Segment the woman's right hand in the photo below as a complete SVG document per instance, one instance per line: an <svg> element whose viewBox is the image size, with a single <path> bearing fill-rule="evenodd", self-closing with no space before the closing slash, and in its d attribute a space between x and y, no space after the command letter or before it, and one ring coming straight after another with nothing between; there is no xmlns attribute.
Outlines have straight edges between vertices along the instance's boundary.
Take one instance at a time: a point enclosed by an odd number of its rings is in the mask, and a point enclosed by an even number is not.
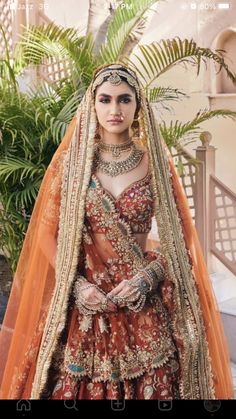
<svg viewBox="0 0 236 419"><path fill-rule="evenodd" d="M116 312L117 310L117 305L105 297L107 296L94 284L92 284L88 282L87 282L80 286L80 292L82 299L83 303L87 308L92 310L96 310L100 312Z"/></svg>

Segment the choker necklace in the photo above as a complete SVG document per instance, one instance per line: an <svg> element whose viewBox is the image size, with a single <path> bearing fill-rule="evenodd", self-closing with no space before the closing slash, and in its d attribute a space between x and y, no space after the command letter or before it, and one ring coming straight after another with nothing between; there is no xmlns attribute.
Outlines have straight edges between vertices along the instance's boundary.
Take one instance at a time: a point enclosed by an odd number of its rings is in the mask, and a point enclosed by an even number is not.
<svg viewBox="0 0 236 419"><path fill-rule="evenodd" d="M123 143L119 144L107 144L103 142L102 141L98 143L98 147L100 151L109 152L111 152L113 158L119 158L121 154L122 153L126 151L130 150L133 144L133 140L132 138L127 141Z"/></svg>
<svg viewBox="0 0 236 419"><path fill-rule="evenodd" d="M132 149L130 154L125 160L119 161L107 161L102 158L99 152L98 146L95 150L94 159L94 169L98 171L98 169L112 177L118 176L119 175L130 171L137 167L141 160L145 152L141 150L136 147L134 143L131 146Z"/></svg>

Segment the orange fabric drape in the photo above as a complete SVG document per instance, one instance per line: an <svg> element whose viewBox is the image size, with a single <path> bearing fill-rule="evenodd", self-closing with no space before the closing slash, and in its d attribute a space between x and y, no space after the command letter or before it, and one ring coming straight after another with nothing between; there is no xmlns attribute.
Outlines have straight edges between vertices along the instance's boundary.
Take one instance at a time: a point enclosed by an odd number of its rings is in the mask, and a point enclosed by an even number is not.
<svg viewBox="0 0 236 419"><path fill-rule="evenodd" d="M42 331L55 281L55 272L50 263L53 255L53 243L56 239L59 219L61 171L62 166L61 161L63 153L67 148L69 144L76 125L77 117L75 116L69 126L62 142L58 148L44 176L31 218L23 245L14 279L12 288L0 334L0 399L8 399L29 398L33 382L38 350L40 342ZM46 228L42 221L47 215L48 202L51 202L54 217L48 221ZM44 233L47 233L46 247Z"/></svg>

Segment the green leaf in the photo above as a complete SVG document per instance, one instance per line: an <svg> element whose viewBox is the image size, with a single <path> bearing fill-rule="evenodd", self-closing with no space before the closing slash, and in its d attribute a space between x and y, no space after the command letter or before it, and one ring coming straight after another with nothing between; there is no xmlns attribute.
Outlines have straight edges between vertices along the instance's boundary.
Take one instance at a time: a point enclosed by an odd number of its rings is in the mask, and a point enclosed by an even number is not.
<svg viewBox="0 0 236 419"><path fill-rule="evenodd" d="M233 83L236 83L236 77L235 72L231 71L225 62L222 50L213 51L208 48L198 47L195 41L186 39L182 40L178 37L172 39L162 40L159 42L154 42L148 45L140 45L139 48L138 54L134 54L132 58L128 60L130 66L138 73L142 83L147 88L159 77L175 65L183 63L187 63L197 67L197 74L199 74L201 63L205 63L209 60L213 61L218 65L220 70L224 69ZM134 63L137 61L138 65Z"/></svg>
<svg viewBox="0 0 236 419"><path fill-rule="evenodd" d="M101 64L119 61L123 59L123 51L125 50L126 44L129 40L132 33L140 22L140 21L153 4L158 2L155 0L124 0L119 7L117 7L115 14L111 22L108 27L107 36L105 43L101 47L98 56L98 62Z"/></svg>
<svg viewBox="0 0 236 419"><path fill-rule="evenodd" d="M198 139L201 131L200 124L215 117L221 117L233 119L236 119L236 112L231 111L222 109L223 110L212 110L214 111L207 110L203 110L198 112L193 120L183 123L179 120L171 121L169 126L166 125L165 121L160 122L160 130L165 141L169 148L178 146L179 145L188 144L194 140L192 139Z"/></svg>

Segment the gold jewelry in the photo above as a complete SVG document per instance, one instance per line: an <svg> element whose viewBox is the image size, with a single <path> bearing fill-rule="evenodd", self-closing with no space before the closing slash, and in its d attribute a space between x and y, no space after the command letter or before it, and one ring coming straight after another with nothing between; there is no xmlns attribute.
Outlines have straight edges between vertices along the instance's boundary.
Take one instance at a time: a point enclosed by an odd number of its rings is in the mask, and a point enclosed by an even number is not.
<svg viewBox="0 0 236 419"><path fill-rule="evenodd" d="M131 69L126 68L127 71L123 70L121 65L114 64L107 67L109 68L101 69L95 76L95 78L93 84L92 91L94 92L97 87L98 86L104 82L104 79L108 77L107 81L108 81L113 85L119 85L122 81L121 77L124 77L127 81L130 86L134 87L137 95L137 98L140 99L140 90L138 82L136 78L136 76Z"/></svg>
<svg viewBox="0 0 236 419"><path fill-rule="evenodd" d="M108 302L106 298L105 298L102 303L101 305L101 309L102 311L106 311L107 310Z"/></svg>
<svg viewBox="0 0 236 419"><path fill-rule="evenodd" d="M132 146L133 142L132 138L120 144L107 144L101 141L98 143L98 147L100 151L109 152L111 152L113 158L119 158L121 154L122 153L131 149L131 144Z"/></svg>
<svg viewBox="0 0 236 419"><path fill-rule="evenodd" d="M95 150L94 157L94 168L95 170L99 169L103 172L107 174L112 177L116 177L120 174L126 173L132 170L136 167L137 167L141 160L145 152L137 148L133 143L131 152L129 156L124 160L116 162L117 161L107 161L102 158L97 147Z"/></svg>
<svg viewBox="0 0 236 419"><path fill-rule="evenodd" d="M87 289L91 287L95 288L103 294L105 298L106 299L106 295L104 291L101 289L95 284L90 283L84 277L79 275L76 280L74 286L73 293L75 298L75 302L77 307L80 312L86 316L89 316L97 313L100 312L101 308L97 307L102 303L98 302L88 302L83 296L81 292L82 291ZM103 309L105 309L105 305L107 308L107 301L105 300L102 304Z"/></svg>
<svg viewBox="0 0 236 419"><path fill-rule="evenodd" d="M135 312L137 312L141 311L145 304L146 300L146 295L142 294L135 303L128 303L127 306L129 309Z"/></svg>

